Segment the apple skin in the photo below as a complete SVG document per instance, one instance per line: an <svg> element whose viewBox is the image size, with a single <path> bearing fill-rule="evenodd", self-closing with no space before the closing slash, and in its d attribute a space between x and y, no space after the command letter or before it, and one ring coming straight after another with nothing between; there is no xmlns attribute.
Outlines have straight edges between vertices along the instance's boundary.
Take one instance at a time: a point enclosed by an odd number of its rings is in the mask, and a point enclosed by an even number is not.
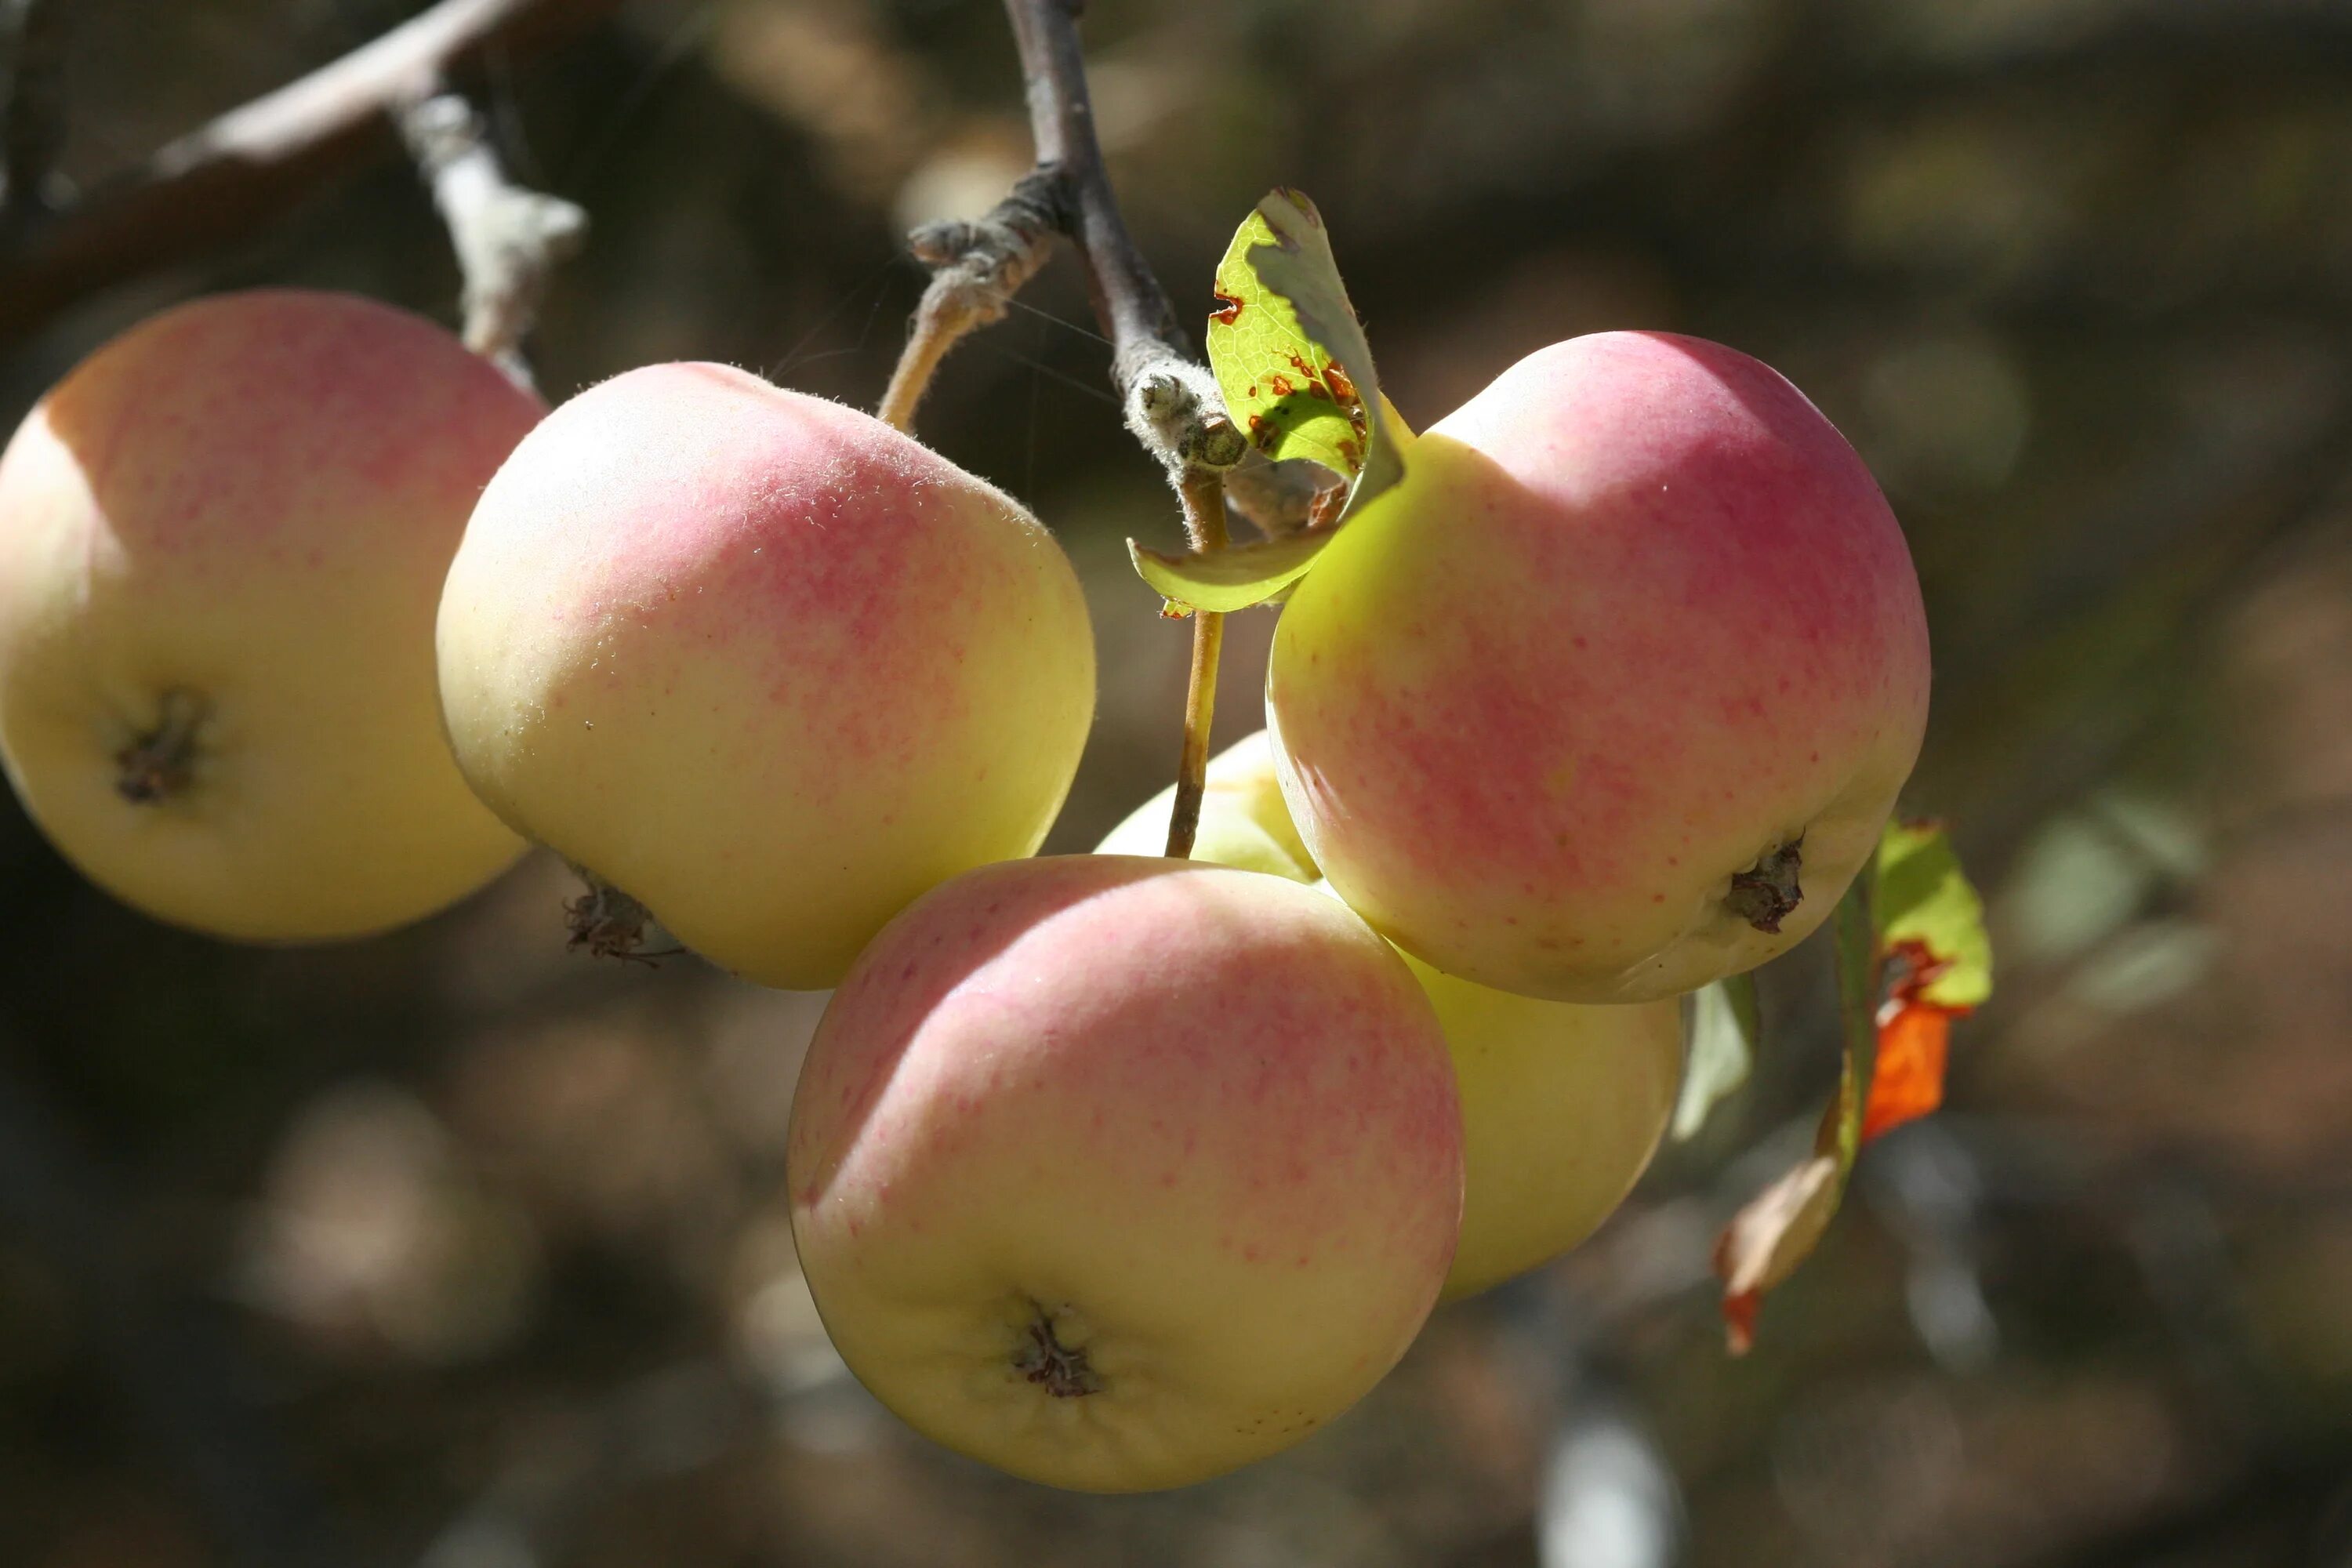
<svg viewBox="0 0 2352 1568"><path fill-rule="evenodd" d="M466 788L441 734L432 629L443 575L481 486L545 409L435 323L371 300L329 293L270 290L205 298L154 316L94 353L35 405L0 458L0 752L16 791L49 839L92 880L146 913L222 938L289 942L362 935L418 919L473 890L509 864L524 847ZM120 754L158 728L173 691L194 694L204 711L185 785L155 801L125 799Z"/></svg>
<svg viewBox="0 0 2352 1568"><path fill-rule="evenodd" d="M1194 860L1265 873L1310 883L1319 877L1280 794L1270 742L1266 732L1259 730L1206 762L1202 804L1191 858ZM1095 853L1158 857L1163 854L1176 790L1172 784L1131 813L1097 845Z"/></svg>
<svg viewBox="0 0 2352 1568"><path fill-rule="evenodd" d="M1775 371L1721 345L1664 333L1607 332L1559 343L1525 358L1413 444L1404 481L1349 522L1284 608L1271 653L1266 703L1284 791L1311 855L1352 907L1407 951L1450 973L1517 993L1567 1002L1633 1002L1676 994L1770 959L1819 926L1870 854L1916 758L1926 720L1930 659L1918 585L1900 529L1864 466L1824 417ZM1727 903L1734 877L1789 843L1800 843L1801 899L1768 931Z"/></svg>
<svg viewBox="0 0 2352 1568"><path fill-rule="evenodd" d="M1447 975L1407 955L1408 965L1434 1006L1454 1065L1465 1127L1465 1200L1461 1236L1442 1295L1448 1301L1474 1294L1561 1256L1585 1240L1619 1207L1646 1169L1664 1134L1676 1098L1685 1057L1680 1004L1673 999L1626 1005L1583 1005L1525 997Z"/></svg>
<svg viewBox="0 0 2352 1568"><path fill-rule="evenodd" d="M1076 574L1053 538L1011 498L867 415L718 364L664 364L626 372L562 405L522 444L486 490L449 574L438 626L443 704L458 763L480 795L510 825L645 903L677 938L746 978L790 989L830 986L883 922L928 889L977 865L1034 853L1067 793L1096 700L1092 633Z"/></svg>
<svg viewBox="0 0 2352 1568"><path fill-rule="evenodd" d="M1670 1118L1685 1061L1681 1007L1674 999L1615 1005L1580 1005L1525 997L1450 976L1406 954L1406 963L1434 1006L1454 1063L1465 1128L1465 1204L1460 1237L1443 1294L1449 1300L1475 1293L1561 1255L1586 1239L1619 1206L1647 1167ZM1305 853L1283 800L1267 736L1260 731L1209 761L1193 859L1300 880L1338 898ZM1097 847L1098 854L1129 853L1163 835L1174 792L1171 785L1125 819Z"/></svg>
<svg viewBox="0 0 2352 1568"><path fill-rule="evenodd" d="M1358 1400L1401 1358L1439 1294L1461 1215L1461 1129L1452 1070L1430 1005L1393 951L1337 901L1280 879L1181 861L1079 855L992 865L935 889L886 927L835 993L803 1063L790 1123L787 1166L793 1226L803 1270L827 1330L849 1367L882 1402L930 1437L1016 1475L1074 1489L1129 1492L1198 1482L1293 1444ZM1084 1355L1083 1380L1038 1354L1048 1344Z"/></svg>

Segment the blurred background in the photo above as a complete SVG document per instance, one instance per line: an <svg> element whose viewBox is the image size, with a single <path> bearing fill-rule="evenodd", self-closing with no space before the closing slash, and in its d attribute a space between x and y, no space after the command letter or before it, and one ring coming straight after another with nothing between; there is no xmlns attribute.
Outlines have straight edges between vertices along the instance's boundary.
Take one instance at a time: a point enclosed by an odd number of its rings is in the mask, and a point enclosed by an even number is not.
<svg viewBox="0 0 2352 1568"><path fill-rule="evenodd" d="M1087 24L1100 129L1132 227L1190 321L1235 223L1276 183L1317 199L1396 404L1425 425L1526 352L1585 330L1662 326L1727 341L1790 374L1870 459L1909 531L1937 643L1936 710L1908 807L1948 818L1993 911L2000 990L1957 1031L1948 1111L1874 1144L1822 1250L1768 1306L1752 1355L1726 1356L1706 1258L1716 1228L1800 1148L1835 1075L1824 959L1811 947L1769 973L1759 1072L1589 1246L1541 1276L1439 1313L1403 1367L1359 1409L1285 1458L1172 1496L1092 1500L1005 1479L918 1440L864 1395L828 1349L795 1268L777 1183L793 1072L823 998L761 991L681 959L647 971L564 952L562 867L537 859L444 918L386 939L319 951L240 951L159 928L101 897L0 808L0 1563L34 1568L670 1568L828 1564L1979 1568L2352 1564L2352 5L2312 0L1094 0ZM491 53L468 80L518 177L587 206L591 245L556 280L534 353L551 397L649 360L710 357L870 406L923 279L898 242L909 223L984 210L1028 163L1016 66L1002 13L984 0L635 0L569 37ZM1103 658L1101 716L1054 847L1082 848L1173 773L1188 638L1125 565L1124 539L1176 540L1173 498L1118 424L1076 267L1066 251L999 326L952 357L919 421L926 439L1030 501L1087 576ZM69 6L68 179L84 186L403 19L396 0L86 0ZM456 268L413 169L357 161L281 218L74 305L0 343L0 424L110 332L195 291L274 282L361 289L455 321ZM1218 744L1256 728L1269 614L1230 629Z"/></svg>

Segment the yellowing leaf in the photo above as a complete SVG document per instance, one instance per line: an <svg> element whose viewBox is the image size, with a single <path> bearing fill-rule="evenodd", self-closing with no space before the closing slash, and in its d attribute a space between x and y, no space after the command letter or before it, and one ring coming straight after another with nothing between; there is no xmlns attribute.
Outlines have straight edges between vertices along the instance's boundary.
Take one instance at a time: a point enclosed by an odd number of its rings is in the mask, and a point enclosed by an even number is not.
<svg viewBox="0 0 2352 1568"><path fill-rule="evenodd" d="M1231 416L1269 458L1307 458L1342 476L1354 486L1341 519L1402 477L1401 445L1391 428L1369 346L1343 286L1320 215L1302 193L1279 188L1262 200L1241 226L1216 271L1215 292L1221 307L1209 320L1207 354Z"/></svg>
<svg viewBox="0 0 2352 1568"><path fill-rule="evenodd" d="M1197 554L1161 552L1129 540L1130 554L1139 574L1168 601L1188 609L1223 613L1250 607L1280 595L1307 571L1317 554L1333 538L1333 530L1322 529Z"/></svg>
<svg viewBox="0 0 2352 1568"><path fill-rule="evenodd" d="M1926 1003L1896 1000L1882 1010L1875 1063L1860 1136L1864 1143L1940 1108L1943 1098L1952 1011Z"/></svg>
<svg viewBox="0 0 2352 1568"><path fill-rule="evenodd" d="M1992 958L1982 901L1964 874L1945 830L1936 823L1893 821L1885 827L1876 858L1875 890L1879 947L1883 953L1914 946L1932 961L1935 972L1914 999L1946 1008L1968 1009L1982 1004L1992 992Z"/></svg>
<svg viewBox="0 0 2352 1568"><path fill-rule="evenodd" d="M1718 1239L1713 1261L1724 1286L1723 1313L1731 1353L1743 1355L1754 1345L1756 1320L1764 1294L1785 1281L1817 1245L1840 1205L1845 1178L1833 1155L1816 1154L1807 1158L1744 1206Z"/></svg>

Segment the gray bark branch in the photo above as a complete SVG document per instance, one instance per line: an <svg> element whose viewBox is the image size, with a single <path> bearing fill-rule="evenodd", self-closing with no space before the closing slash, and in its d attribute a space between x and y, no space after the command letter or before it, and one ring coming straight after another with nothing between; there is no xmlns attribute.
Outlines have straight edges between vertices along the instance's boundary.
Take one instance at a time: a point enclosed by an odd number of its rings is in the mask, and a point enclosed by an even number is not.
<svg viewBox="0 0 2352 1568"><path fill-rule="evenodd" d="M432 95L447 72L488 47L523 44L558 30L579 27L614 7L617 0L444 0L413 19L311 74L236 109L159 150L138 167L100 184L82 200L0 229L0 344L20 336L59 310L119 281L174 264L244 235L288 209L338 174L400 146L392 120L402 109Z"/></svg>
<svg viewBox="0 0 2352 1568"><path fill-rule="evenodd" d="M402 131L447 226L463 279L464 338L467 347L491 360L520 385L531 386L531 377L521 351L555 265L577 251L586 237L587 214L574 203L517 186L508 177L479 116L462 96L441 90L413 104L399 116Z"/></svg>
<svg viewBox="0 0 2352 1568"><path fill-rule="evenodd" d="M1066 194L1065 226L1080 251L1095 316L1113 345L1112 374L1130 429L1179 481L1187 470L1230 468L1243 457L1247 441L1227 417L1208 369L1194 360L1168 296L1126 228L1096 136L1077 24L1076 0L1005 0L1024 76L1028 110L1038 165L1057 172Z"/></svg>

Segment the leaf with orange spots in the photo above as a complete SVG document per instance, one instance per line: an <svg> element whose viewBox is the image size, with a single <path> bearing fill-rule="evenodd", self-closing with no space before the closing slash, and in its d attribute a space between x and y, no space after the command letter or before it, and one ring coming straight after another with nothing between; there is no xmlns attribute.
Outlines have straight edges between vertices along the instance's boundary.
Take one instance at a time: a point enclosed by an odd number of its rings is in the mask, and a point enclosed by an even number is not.
<svg viewBox="0 0 2352 1568"><path fill-rule="evenodd" d="M1380 390L1369 346L1343 286L1318 212L1300 193L1279 188L1262 200L1240 227L1216 273L1218 307L1206 329L1208 356L1231 418L1246 431L1253 447L1270 460L1310 460L1339 477L1343 484L1312 511L1308 527L1283 537L1199 553L1166 553L1129 542L1136 569L1178 615L1193 610L1231 612L1277 598L1303 576L1342 523L1402 478L1411 433Z"/></svg>
<svg viewBox="0 0 2352 1568"><path fill-rule="evenodd" d="M1339 276L1322 219L1311 201L1298 192L1278 188L1262 200L1240 226L1215 274L1216 310L1206 331L1207 355L1232 416L1268 458L1307 458L1332 470L1353 486L1340 521L1402 477L1402 442L1382 399L1369 345Z"/></svg>
<svg viewBox="0 0 2352 1568"><path fill-rule="evenodd" d="M1881 952L1890 955L1915 948L1930 972L1915 963L1900 980L1920 982L1915 1000L1964 1012L1982 1004L1992 992L1992 958L1982 901L1963 872L1945 829L1934 822L1896 820L1886 825L1876 858L1874 891Z"/></svg>
<svg viewBox="0 0 2352 1568"><path fill-rule="evenodd" d="M1990 996L1992 981L1991 953L1981 900L1969 882L1944 830L1935 823L1892 821L1884 832L1874 868L1880 951L1891 981L1891 994L1878 1012L1878 1068L1865 1110L1863 1135L1865 1142L1937 1109L1943 1098L1950 1023Z"/></svg>

